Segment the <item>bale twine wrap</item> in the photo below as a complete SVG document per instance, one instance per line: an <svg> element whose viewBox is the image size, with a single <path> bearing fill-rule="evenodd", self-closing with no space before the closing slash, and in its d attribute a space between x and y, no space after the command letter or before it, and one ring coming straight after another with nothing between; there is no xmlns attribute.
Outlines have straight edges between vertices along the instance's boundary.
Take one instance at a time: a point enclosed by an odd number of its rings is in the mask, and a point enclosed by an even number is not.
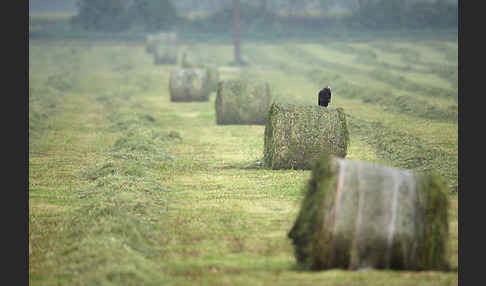
<svg viewBox="0 0 486 286"><path fill-rule="evenodd" d="M268 115L268 119L265 126L264 145L264 161L265 167L275 169L311 169L315 161L324 153L330 153L340 157L345 157L347 153L347 148L349 144L349 136L344 112L342 108L328 108L320 106L300 106L291 104L273 103L270 107Z"/></svg>
<svg viewBox="0 0 486 286"><path fill-rule="evenodd" d="M155 46L153 51L154 55L154 64L177 64L177 35L174 33L169 33L167 34L161 34L157 36L159 38L155 42Z"/></svg>
<svg viewBox="0 0 486 286"><path fill-rule="evenodd" d="M226 124L248 124L263 125L265 124L271 99L270 88L268 82L251 82L247 80L227 80L219 82L215 103L216 118L217 124L223 125Z"/></svg>
<svg viewBox="0 0 486 286"><path fill-rule="evenodd" d="M449 203L444 182L438 175L431 173L418 173L364 162L352 161L326 155L314 166L298 216L288 235L293 241L297 261L301 268L311 270L320 270L332 268L355 269L368 268L406 270L446 270L450 267L447 260L448 244L448 207Z"/></svg>
<svg viewBox="0 0 486 286"><path fill-rule="evenodd" d="M181 69L173 69L170 74L169 84L170 96L171 101L176 102L201 101L208 101L210 93L209 86L208 78L208 74L207 70L203 69L193 68L187 69L183 68Z"/></svg>

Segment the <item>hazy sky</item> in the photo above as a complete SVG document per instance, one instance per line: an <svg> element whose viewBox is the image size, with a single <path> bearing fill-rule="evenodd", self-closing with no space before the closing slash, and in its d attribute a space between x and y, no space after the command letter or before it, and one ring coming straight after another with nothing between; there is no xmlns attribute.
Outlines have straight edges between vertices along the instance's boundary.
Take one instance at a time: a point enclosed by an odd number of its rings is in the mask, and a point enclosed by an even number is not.
<svg viewBox="0 0 486 286"><path fill-rule="evenodd" d="M56 12L64 12L62 11L71 12L75 12L77 8L76 7L76 0L29 0L29 13L36 12L47 12L51 11Z"/></svg>

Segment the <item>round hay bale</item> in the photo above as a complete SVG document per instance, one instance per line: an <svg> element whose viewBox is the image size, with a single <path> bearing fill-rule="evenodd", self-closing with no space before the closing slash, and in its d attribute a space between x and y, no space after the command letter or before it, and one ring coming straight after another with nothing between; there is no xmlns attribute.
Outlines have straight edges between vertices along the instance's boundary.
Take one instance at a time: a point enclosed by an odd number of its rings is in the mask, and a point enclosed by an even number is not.
<svg viewBox="0 0 486 286"><path fill-rule="evenodd" d="M251 82L247 80L227 80L219 82L215 103L216 118L217 124L247 124L264 125L266 121L268 110L271 100L270 88L268 83L264 82Z"/></svg>
<svg viewBox="0 0 486 286"><path fill-rule="evenodd" d="M176 102L203 101L208 101L210 93L209 87L208 74L207 70L195 68L187 69L181 68L183 69L175 69L171 71L170 76L169 83L170 97L171 101Z"/></svg>
<svg viewBox="0 0 486 286"><path fill-rule="evenodd" d="M154 55L154 63L159 65L160 64L177 64L177 35L174 33L162 33L157 35L154 41L153 53Z"/></svg>
<svg viewBox="0 0 486 286"><path fill-rule="evenodd" d="M177 50L175 46L171 46L165 47L159 46L155 48L154 53L154 62L156 65L171 64L177 64Z"/></svg>
<svg viewBox="0 0 486 286"><path fill-rule="evenodd" d="M318 160L323 153L329 153L341 157L345 157L347 153L347 148L349 144L349 136L344 112L342 108L329 108L316 105L314 106L300 106L291 104L273 103L270 107L265 127L264 144L264 163L266 168L277 169L311 169L315 161Z"/></svg>
<svg viewBox="0 0 486 286"><path fill-rule="evenodd" d="M151 34L147 34L145 39L146 47L146 52L149 53L153 53L155 50L155 48L158 44L158 39L156 36L156 35Z"/></svg>
<svg viewBox="0 0 486 286"><path fill-rule="evenodd" d="M188 51L185 51L182 56L181 63L181 67L184 68L202 68L208 70L209 84L211 92L216 92L220 76L219 75L219 71L217 67L213 65L204 64L200 63L200 60L195 58L197 58L195 54Z"/></svg>
<svg viewBox="0 0 486 286"><path fill-rule="evenodd" d="M447 259L448 243L448 198L446 192L446 186L438 175L430 173L418 173L365 162L352 161L334 157L328 154L323 156L314 166L299 213L288 237L293 240L297 262L301 268L311 270L321 270L333 268L340 268L353 270L370 268L404 270L447 270L449 266Z"/></svg>
<svg viewBox="0 0 486 286"><path fill-rule="evenodd" d="M146 48L146 52L150 53L154 53L156 48L162 44L164 44L165 45L168 41L169 34L167 33L158 33L156 34L150 34L146 35L145 40Z"/></svg>

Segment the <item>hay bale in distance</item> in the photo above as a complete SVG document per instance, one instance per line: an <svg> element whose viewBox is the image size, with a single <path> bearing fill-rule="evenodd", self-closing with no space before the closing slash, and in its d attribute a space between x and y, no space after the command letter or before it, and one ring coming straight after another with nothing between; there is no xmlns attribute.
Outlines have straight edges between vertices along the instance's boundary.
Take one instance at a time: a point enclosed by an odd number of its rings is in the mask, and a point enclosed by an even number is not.
<svg viewBox="0 0 486 286"><path fill-rule="evenodd" d="M146 52L149 53L153 53L155 49L155 48L158 44L158 40L159 40L156 35L151 34L147 34L145 39L146 47Z"/></svg>
<svg viewBox="0 0 486 286"><path fill-rule="evenodd" d="M270 107L265 127L264 148L264 162L266 168L279 169L311 169L315 161L318 160L323 153L329 153L344 158L347 153L347 149L349 142L349 136L344 112L342 108L329 108L316 105L300 106L291 104L273 103Z"/></svg>
<svg viewBox="0 0 486 286"><path fill-rule="evenodd" d="M170 74L169 84L170 96L171 101L176 102L201 101L208 101L210 94L208 76L207 70L203 69L193 68L187 69L181 68L183 69L173 69Z"/></svg>
<svg viewBox="0 0 486 286"><path fill-rule="evenodd" d="M217 91L218 83L220 78L219 71L217 67L213 65L207 65L199 63L193 58L195 58L193 54L186 51L183 54L181 62L181 67L184 68L199 68L206 69L208 73L209 83L209 88L211 92L215 92Z"/></svg>
<svg viewBox="0 0 486 286"><path fill-rule="evenodd" d="M251 82L247 80L226 80L220 82L217 90L217 94L215 102L216 118L217 124L250 124L261 125L265 124L271 99L270 88L268 83L264 82Z"/></svg>
<svg viewBox="0 0 486 286"><path fill-rule="evenodd" d="M346 160L326 154L316 164L306 188L306 193L296 220L288 235L293 241L297 262L301 268L311 270L321 270L333 268L340 268L353 270L366 268L408 270L447 270L449 266L447 259L448 243L448 198L446 192L446 186L438 175L430 173L419 173L363 162Z"/></svg>
<svg viewBox="0 0 486 286"><path fill-rule="evenodd" d="M161 64L177 64L177 35L174 33L170 33L166 34L161 34L157 35L153 45L154 63L158 65Z"/></svg>

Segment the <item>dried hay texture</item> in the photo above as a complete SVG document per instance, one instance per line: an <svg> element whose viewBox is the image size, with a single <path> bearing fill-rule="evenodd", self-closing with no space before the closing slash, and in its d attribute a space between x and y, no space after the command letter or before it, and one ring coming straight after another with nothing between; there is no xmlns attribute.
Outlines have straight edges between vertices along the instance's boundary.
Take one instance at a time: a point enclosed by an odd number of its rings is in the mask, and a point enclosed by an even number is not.
<svg viewBox="0 0 486 286"><path fill-rule="evenodd" d="M170 74L169 85L170 95L171 101L176 102L203 101L209 101L210 92L209 79L207 70L194 68L187 69L183 68L181 69L176 69L172 70Z"/></svg>
<svg viewBox="0 0 486 286"><path fill-rule="evenodd" d="M88 202L68 214L62 225L63 231L56 233L55 240L59 242L62 255L57 256L55 261L48 261L47 265L55 265L54 271L56 275L66 276L70 284L81 285L162 285L166 281L160 276L159 265L151 258L156 255L161 255L165 250L165 245L161 244L161 232L154 232L153 223L166 225L167 211L167 200L165 195L155 191L136 192L132 190L122 190L119 185L117 190L108 190L107 186L99 195L93 191ZM148 185L140 185L132 178L123 179L117 175L113 175L123 180L124 186L137 184L138 187L151 187Z"/></svg>
<svg viewBox="0 0 486 286"><path fill-rule="evenodd" d="M293 241L296 256L299 266L304 269L319 270L338 268L355 270L368 268L406 270L446 270L450 267L447 260L448 244L448 199L445 185L438 175L430 173L419 173L363 162L346 160L326 154L314 166L298 216L288 235Z"/></svg>
<svg viewBox="0 0 486 286"><path fill-rule="evenodd" d="M251 82L247 80L226 80L220 82L218 88L215 102L216 118L217 124L247 124L264 125L268 114L268 110L271 100L271 96L269 84L265 82Z"/></svg>
<svg viewBox="0 0 486 286"><path fill-rule="evenodd" d="M349 144L349 136L344 112L342 108L329 108L316 105L314 106L301 106L292 104L274 103L270 107L268 114L268 119L265 126L264 149L264 162L266 168L277 169L311 169L315 161L318 160L323 153L329 153L344 158L347 153L347 148Z"/></svg>

